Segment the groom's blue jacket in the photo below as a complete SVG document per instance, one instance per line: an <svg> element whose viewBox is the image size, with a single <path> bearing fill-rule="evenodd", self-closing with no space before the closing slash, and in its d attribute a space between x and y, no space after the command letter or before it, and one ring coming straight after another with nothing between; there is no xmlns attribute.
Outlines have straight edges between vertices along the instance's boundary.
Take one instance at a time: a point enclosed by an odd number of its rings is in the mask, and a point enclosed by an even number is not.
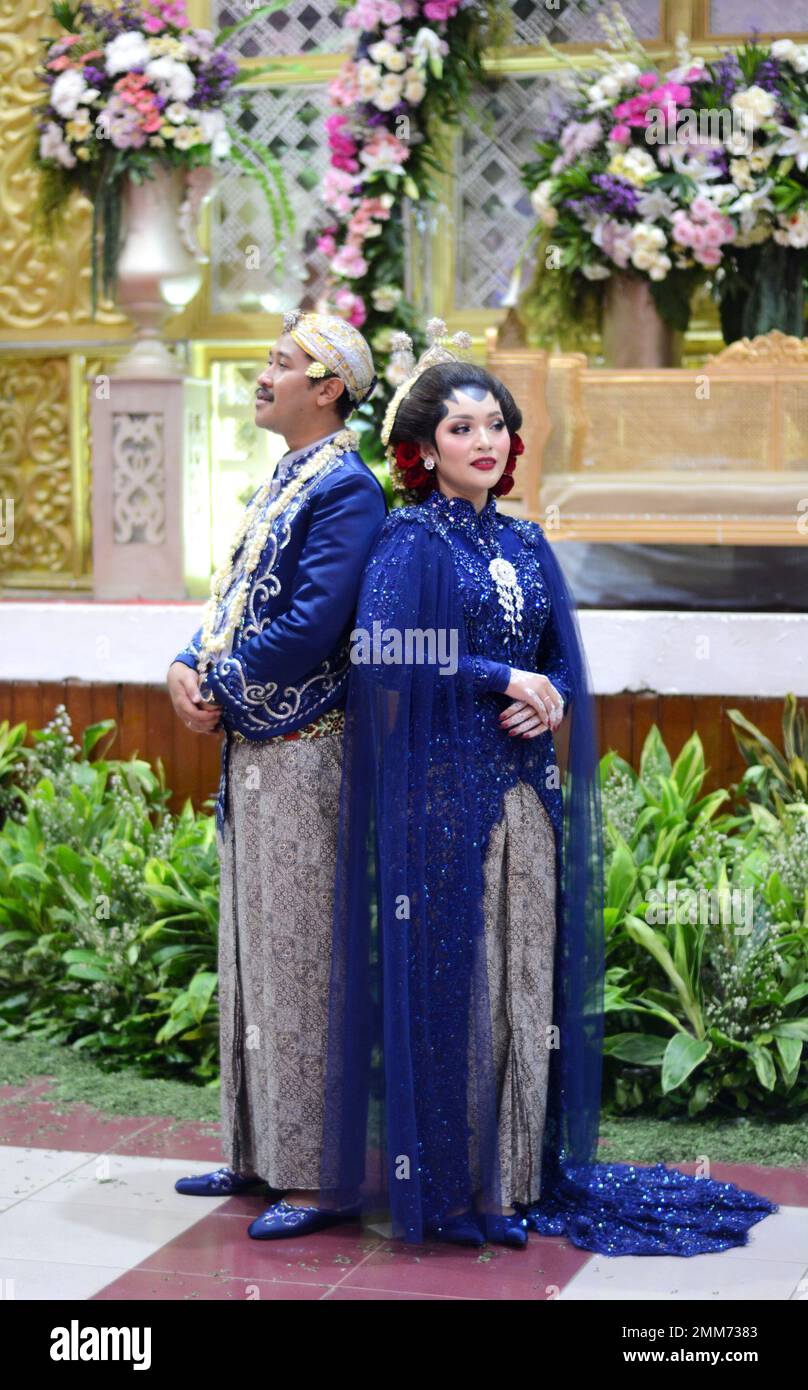
<svg viewBox="0 0 808 1390"><path fill-rule="evenodd" d="M231 731L253 741L296 731L346 702L350 641L362 573L388 509L382 486L357 452L346 452L310 479L274 521L255 571L230 653L211 666L200 688L204 695L210 690L222 708L222 725L228 736L223 740L221 775L216 807L217 824L221 830L226 810L227 757ZM195 669L200 647L201 627L174 659ZM320 441L293 462L283 482L288 485L320 445Z"/></svg>

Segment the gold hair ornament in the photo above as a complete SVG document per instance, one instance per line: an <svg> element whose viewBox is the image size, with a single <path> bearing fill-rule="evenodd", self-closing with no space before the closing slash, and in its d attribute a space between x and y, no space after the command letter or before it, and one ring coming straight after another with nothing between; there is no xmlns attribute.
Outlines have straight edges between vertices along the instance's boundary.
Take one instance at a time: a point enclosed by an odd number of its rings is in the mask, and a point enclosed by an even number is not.
<svg viewBox="0 0 808 1390"><path fill-rule="evenodd" d="M449 339L446 324L441 318L430 318L425 327L428 346L416 363L414 356L412 340L406 332L395 332L391 338L391 351L390 366L403 377L387 407L381 430L381 440L385 447L385 456L393 487L398 491L406 491L406 485L396 462L394 450L389 442L399 406L421 374L430 367L441 363L464 360L459 354L471 348L472 340L468 332L458 331Z"/></svg>

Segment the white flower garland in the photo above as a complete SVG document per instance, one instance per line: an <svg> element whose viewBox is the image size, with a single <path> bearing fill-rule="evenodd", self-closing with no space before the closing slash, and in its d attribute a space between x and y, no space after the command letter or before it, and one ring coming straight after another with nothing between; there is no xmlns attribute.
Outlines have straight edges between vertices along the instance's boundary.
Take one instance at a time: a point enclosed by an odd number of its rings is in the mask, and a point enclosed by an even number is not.
<svg viewBox="0 0 808 1390"><path fill-rule="evenodd" d="M252 574L261 557L273 522L300 491L308 480L343 453L357 449L358 434L346 428L318 450L302 468L292 483L284 489L269 507L254 532L240 566L241 573L238 592L230 608L227 620L220 632L215 632L215 621L222 601L234 576L234 557L246 535L252 518L260 514L272 483L271 476L256 495L251 508L247 509L231 542L227 559L212 577L210 595L203 612L201 643L197 664L198 673L203 674L207 665L227 647L239 624L246 602Z"/></svg>

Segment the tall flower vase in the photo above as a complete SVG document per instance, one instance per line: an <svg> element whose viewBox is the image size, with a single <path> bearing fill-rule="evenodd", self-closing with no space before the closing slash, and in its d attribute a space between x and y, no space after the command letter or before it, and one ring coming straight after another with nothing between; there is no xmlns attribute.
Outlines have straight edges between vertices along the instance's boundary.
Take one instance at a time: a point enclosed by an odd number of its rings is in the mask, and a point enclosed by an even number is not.
<svg viewBox="0 0 808 1390"><path fill-rule="evenodd" d="M123 235L117 266L116 304L135 322L136 332L134 346L115 367L115 376L172 376L182 370L161 337L165 319L185 307L194 297L202 284L202 266L207 259L195 238L195 225L199 210L212 193L212 173L208 167L173 168L154 162L154 177L137 182L127 175L123 181L122 227Z"/></svg>
<svg viewBox="0 0 808 1390"><path fill-rule="evenodd" d="M770 239L756 246L734 248L730 254L730 272L723 277L720 293L720 317L723 337L727 344L746 337L751 339L775 329L790 336L801 338L805 336L806 299L804 279L808 265L808 256L804 250L780 245Z"/></svg>
<svg viewBox="0 0 808 1390"><path fill-rule="evenodd" d="M612 368L674 367L681 364L682 335L660 315L646 278L621 272L611 274L605 285L601 323L602 348L606 366Z"/></svg>

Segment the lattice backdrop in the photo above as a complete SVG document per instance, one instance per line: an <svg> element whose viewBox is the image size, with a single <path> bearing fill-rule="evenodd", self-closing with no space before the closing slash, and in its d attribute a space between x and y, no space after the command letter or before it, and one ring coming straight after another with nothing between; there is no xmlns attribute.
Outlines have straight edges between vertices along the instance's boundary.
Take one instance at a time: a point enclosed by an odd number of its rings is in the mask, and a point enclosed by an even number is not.
<svg viewBox="0 0 808 1390"><path fill-rule="evenodd" d="M278 273L271 258L274 236L271 216L263 195L254 181L232 169L223 175L214 205L212 240L212 309L216 313L312 306L321 288L328 264L327 258L314 249L316 234L328 219L316 192L329 163L324 121L330 110L325 85L254 89L239 122L250 137L269 148L280 162L296 221L296 236L285 248L283 269ZM249 247L259 247L260 263L256 269L249 262Z"/></svg>
<svg viewBox="0 0 808 1390"><path fill-rule="evenodd" d="M316 50L331 52L344 48L343 11L330 0L293 0L284 10L257 21L246 30L233 47L245 58L282 54L306 54ZM537 44L543 35L555 43L601 43L604 35L595 16L601 0L579 0L577 4L560 2L558 10L548 10L542 0L518 0L511 8L514 22L512 43L529 46ZM655 39L661 35L661 0L623 0L623 9L640 39ZM243 17L242 7L220 0L214 0L214 17L220 26L228 25Z"/></svg>
<svg viewBox="0 0 808 1390"><path fill-rule="evenodd" d="M213 311L220 313L314 305L327 273L327 259L314 250L315 234L327 219L316 192L328 163L324 124L329 108L324 83L255 89L242 123L251 137L267 144L281 162L299 226L293 243L286 247L283 273L275 272L269 255L274 238L270 216L256 185L233 171L224 176L216 202L213 225ZM475 102L479 120L465 125L456 145L454 202L455 236L454 304L467 310L501 306L534 213L519 180L519 163L531 154L534 134L552 103L554 77L535 75L506 76L494 89L479 92ZM328 0L294 0L284 10L254 23L239 40L238 50L244 58L337 51L344 47L343 12ZM549 11L540 0L518 0L512 7L515 45L535 46L544 35L554 43L601 44L604 37L597 20L598 0L579 0ZM748 33L754 24L785 33L808 28L807 0L712 0L709 17L712 33ZM647 42L663 36L661 0L623 0L623 9L639 37ZM222 26L241 18L241 7L214 0L214 19ZM250 268L246 260L250 246L260 247L261 268ZM525 261L522 283L531 270Z"/></svg>

